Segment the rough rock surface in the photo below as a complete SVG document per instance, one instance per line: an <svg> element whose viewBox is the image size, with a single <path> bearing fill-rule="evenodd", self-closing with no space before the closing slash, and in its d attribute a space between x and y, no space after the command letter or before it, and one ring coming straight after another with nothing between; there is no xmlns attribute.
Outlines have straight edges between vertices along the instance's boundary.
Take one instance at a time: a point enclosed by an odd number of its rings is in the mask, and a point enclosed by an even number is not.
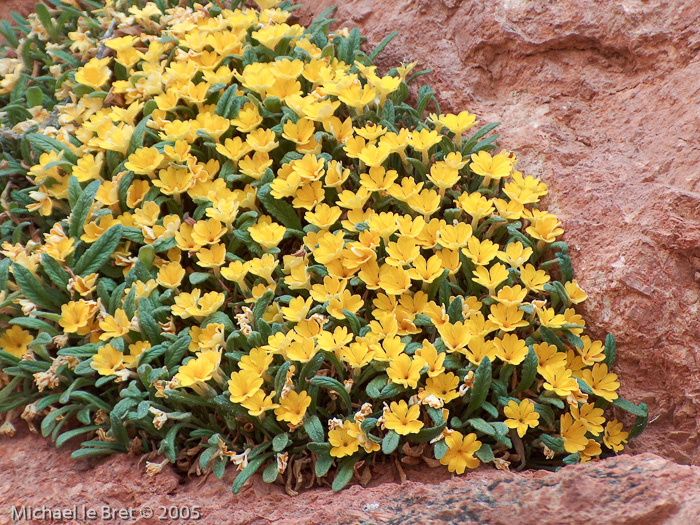
<svg viewBox="0 0 700 525"><path fill-rule="evenodd" d="M493 2L449 0L313 0L297 13L304 23L328 6L339 3L337 17L345 26L359 26L371 46L396 28L401 32L379 60L384 69L406 58L435 71L423 80L435 87L443 110L470 109L482 122L501 121L501 146L518 153L522 172L542 177L550 187L548 207L562 219L578 279L590 297L582 312L596 337L612 332L618 340L618 372L624 397L649 404L652 422L628 449L641 455L612 458L598 463L567 468L558 473L511 474L483 469L453 479L442 469L408 470L409 481L399 488L389 472L379 473L368 489L354 486L338 495L320 488L290 499L279 486L268 487L258 478L238 496L230 496L231 469L221 481L211 478L183 483L167 468L155 478L146 477L136 458L116 457L95 463L72 463L67 451L56 451L50 443L21 431L14 439L0 438L0 524L7 522L9 504L65 506L73 503L141 508L145 505L201 505L205 523L531 523L619 522L624 523L695 523L700 515L699 469L669 462L700 464L698 433L700 422L700 131L697 120L700 103L700 4L693 1L502 0ZM17 0L0 0L0 13L34 4Z"/></svg>
<svg viewBox="0 0 700 525"><path fill-rule="evenodd" d="M614 371L620 376L622 396L649 405L651 424L630 448L635 452L650 451L681 463L700 464L698 433L700 422L700 145L698 110L700 106L700 4L691 0L675 1L502 0L491 2L448 0L398 0L388 3L376 0L316 0L301 10L300 19L306 23L328 6L339 4L336 17L346 27L357 27L373 46L395 29L401 32L382 54L379 64L387 69L403 60L419 60L419 67L435 69L424 81L434 87L443 110L475 112L482 123L499 121L500 146L519 154L518 170L541 177L549 186L548 208L561 218L577 278L589 295L582 312L593 335L614 334L618 342L618 363Z"/></svg>
<svg viewBox="0 0 700 525"><path fill-rule="evenodd" d="M65 509L83 505L101 512L103 505L115 509L133 509L133 519L122 519L121 523L160 523L161 506L185 508L201 507L201 520L165 520L169 523L188 522L209 524L264 525L310 525L327 524L358 525L381 524L391 525L504 524L569 524L604 523L656 525L696 523L700 512L700 468L678 465L653 454L623 455L598 462L568 467L556 473L530 472L516 474L481 467L460 477L450 477L444 469L407 469L408 480L399 486L387 472L372 481L366 489L356 484L337 495L327 488L317 488L290 498L280 485L269 486L256 476L238 495L231 495L230 488L235 472L229 468L221 481L211 477L202 483L196 479L181 484L172 470L165 469L155 477L147 477L137 457L119 456L96 462L72 462L69 457L70 444L59 451L42 438L24 433L19 439L0 438L0 525L10 525L11 507L24 505L38 508ZM147 520L140 515L146 509L152 509L156 516Z"/></svg>

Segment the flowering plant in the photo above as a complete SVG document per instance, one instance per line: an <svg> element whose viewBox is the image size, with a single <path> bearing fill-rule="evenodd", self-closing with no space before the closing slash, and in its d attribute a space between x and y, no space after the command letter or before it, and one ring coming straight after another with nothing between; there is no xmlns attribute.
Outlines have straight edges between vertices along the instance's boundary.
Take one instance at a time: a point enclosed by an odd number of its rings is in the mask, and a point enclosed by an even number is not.
<svg viewBox="0 0 700 525"><path fill-rule="evenodd" d="M7 42L0 64L2 116L0 313L0 412L7 412L6 433L16 408L29 423L41 416L41 432L61 445L75 436L88 437L72 457L91 457L129 451L164 456L165 461L148 463L152 473L168 461L189 472L213 471L220 478L229 459L239 467L234 492L259 468L265 481L285 480L290 491L334 473L333 489L339 490L355 476L367 481L371 463L380 455L402 456L405 463L441 464L459 474L482 463L557 467L618 451L646 425L647 410L618 397L614 338L598 342L583 334L586 323L573 307L587 298L573 276L560 221L539 205L548 188L541 180L518 172L516 154L496 150L492 123L475 131L475 114L443 114L433 91L424 85L411 96L409 85L424 73L405 63L382 75L372 61L394 35L366 53L358 29L329 32L329 10L307 27L292 23L290 2L256 0L259 9L167 0L52 0L56 10L38 3L36 15L0 25ZM629 432L614 416L617 408L638 416Z"/></svg>

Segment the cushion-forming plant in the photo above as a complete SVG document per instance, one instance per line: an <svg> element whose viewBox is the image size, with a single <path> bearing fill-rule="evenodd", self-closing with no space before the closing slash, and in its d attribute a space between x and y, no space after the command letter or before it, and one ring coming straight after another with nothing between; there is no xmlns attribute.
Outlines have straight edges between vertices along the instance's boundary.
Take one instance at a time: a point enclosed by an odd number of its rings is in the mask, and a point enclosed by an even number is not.
<svg viewBox="0 0 700 525"><path fill-rule="evenodd" d="M540 205L548 187L539 179L519 172L515 153L496 150L492 123L479 129L472 113L444 114L431 87L408 88L424 71L414 72L415 62L381 72L372 62L395 34L367 53L358 29L330 31L329 9L307 27L293 23L290 2L256 0L257 7L158 0L52 0L55 9L39 3L35 14L0 24L6 42L0 59L2 242L0 277L0 412L8 413L1 431L12 434L14 413L60 445L79 435L83 440L73 458L130 452L150 454L149 471L156 474L168 461L189 472L213 471L220 478L229 460L239 467L234 492L258 469L266 482L285 481L290 491L331 477L337 491L356 475L366 481L370 466L384 455L403 456L407 463L441 464L459 474L482 463L551 468L616 453L646 425L647 410L618 397L614 339L592 340L575 306L587 297L573 276L560 221ZM615 418L621 409L638 417L630 430Z"/></svg>

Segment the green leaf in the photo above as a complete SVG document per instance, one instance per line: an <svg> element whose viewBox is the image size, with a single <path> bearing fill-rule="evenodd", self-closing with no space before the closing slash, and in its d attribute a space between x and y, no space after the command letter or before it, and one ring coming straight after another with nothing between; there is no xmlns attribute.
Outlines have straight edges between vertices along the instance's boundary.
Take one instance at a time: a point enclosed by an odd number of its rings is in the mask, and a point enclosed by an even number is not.
<svg viewBox="0 0 700 525"><path fill-rule="evenodd" d="M381 41L369 55L370 61L374 61L375 59L392 40L399 34L399 30L395 30L390 33Z"/></svg>
<svg viewBox="0 0 700 525"><path fill-rule="evenodd" d="M613 401L613 405L618 407L633 415L641 417L648 417L648 408L645 403L641 403L638 405L636 405L627 400L619 397Z"/></svg>
<svg viewBox="0 0 700 525"><path fill-rule="evenodd" d="M494 455L491 446L485 443L483 443L480 449L475 453L476 457L484 463L490 462L494 460Z"/></svg>
<svg viewBox="0 0 700 525"><path fill-rule="evenodd" d="M26 95L27 99L28 107L33 107L42 105L43 95L41 89L37 86L33 86L26 91ZM3 19L3 23L7 23Z"/></svg>
<svg viewBox="0 0 700 525"><path fill-rule="evenodd" d="M382 374L372 379L367 385L365 389L367 395L374 399L379 398L381 394L381 390L386 386L388 380L387 376Z"/></svg>
<svg viewBox="0 0 700 525"><path fill-rule="evenodd" d="M73 438L79 435L96 430L101 427L94 425L82 427L61 433L58 437L56 441L56 447L61 447L64 443Z"/></svg>
<svg viewBox="0 0 700 525"><path fill-rule="evenodd" d="M180 364L187 353L191 340L189 335L185 334L180 337L169 345L165 353L165 364L170 371ZM141 308L139 312L142 312Z"/></svg>
<svg viewBox="0 0 700 525"><path fill-rule="evenodd" d="M276 480L279 474L276 461L271 462L264 470L262 476L264 482L269 483L274 483Z"/></svg>
<svg viewBox="0 0 700 525"><path fill-rule="evenodd" d="M160 446L160 450L171 463L175 463L177 455L175 448L175 440L177 436L178 431L183 425L183 423L178 423L171 427L168 431L165 438L161 442Z"/></svg>
<svg viewBox="0 0 700 525"><path fill-rule="evenodd" d="M82 448L75 451L71 453L71 459L75 460L110 455L120 451L110 448Z"/></svg>
<svg viewBox="0 0 700 525"><path fill-rule="evenodd" d="M447 311L449 318L449 323L463 322L462 309L462 301L461 297L455 297L450 304Z"/></svg>
<svg viewBox="0 0 700 525"><path fill-rule="evenodd" d="M259 455L250 460L246 467L238 473L232 485L232 491L235 495L239 492L245 483L262 465L266 460L273 456L274 453L270 452L265 454Z"/></svg>
<svg viewBox="0 0 700 525"><path fill-rule="evenodd" d="M471 418L465 422L476 430L485 434L496 437L497 431L492 424L480 418Z"/></svg>
<svg viewBox="0 0 700 525"><path fill-rule="evenodd" d="M39 319L27 317L22 317L20 318L16 318L9 321L10 324L18 325L23 327L46 332L48 334L51 336L57 336L60 332L55 327L48 323Z"/></svg>
<svg viewBox="0 0 700 525"><path fill-rule="evenodd" d="M47 291L47 287L42 283L28 270L20 264L15 262L12 266L15 280L20 290L25 297L44 309L54 311L60 308L61 303L49 295Z"/></svg>
<svg viewBox="0 0 700 525"><path fill-rule="evenodd" d="M59 34L46 5L40 2L35 5L35 11L39 19L49 35L51 40L55 41L59 39Z"/></svg>
<svg viewBox="0 0 700 525"><path fill-rule="evenodd" d="M317 457L315 465L315 472L317 477L323 477L327 474L333 464L334 458L327 453L326 454L322 454Z"/></svg>
<svg viewBox="0 0 700 525"><path fill-rule="evenodd" d="M547 343L556 346L558 351L566 353L566 347L558 336L550 329L544 326L540 326L539 330L542 340Z"/></svg>
<svg viewBox="0 0 700 525"><path fill-rule="evenodd" d="M67 288L70 278L70 276L67 271L63 269L55 259L46 253L42 253L41 256L42 268L54 284L55 284L65 291Z"/></svg>
<svg viewBox="0 0 700 525"><path fill-rule="evenodd" d="M605 340L605 345L604 349L605 359L603 362L608 366L608 370L613 365L616 357L616 344L614 336L608 333Z"/></svg>
<svg viewBox="0 0 700 525"><path fill-rule="evenodd" d="M118 224L111 227L102 234L98 240L94 242L80 258L74 268L74 272L81 276L87 275L95 272L104 266L116 249L121 238L123 229L122 224Z"/></svg>
<svg viewBox="0 0 700 525"><path fill-rule="evenodd" d="M54 428L60 416L66 417L65 414L71 411L75 410L76 405L67 405L52 411L44 417L41 423L41 432L42 436L47 437L51 432Z"/></svg>
<svg viewBox="0 0 700 525"><path fill-rule="evenodd" d="M564 440L559 437L554 437L547 434L542 434L540 437L541 441L551 450L556 453L565 453L564 444Z"/></svg>
<svg viewBox="0 0 700 525"><path fill-rule="evenodd" d="M521 379L517 387L512 393L519 393L524 391L532 385L536 377L538 362L537 356L531 345L528 350L528 353L522 365Z"/></svg>
<svg viewBox="0 0 700 525"><path fill-rule="evenodd" d="M144 138L146 129L148 124L150 120L150 116L145 116L139 123L135 128L133 132L130 144L127 152L127 156L132 154L138 149L142 148L144 143Z"/></svg>
<svg viewBox="0 0 700 525"><path fill-rule="evenodd" d="M474 383L471 392L470 399L465 416L467 416L479 408L485 400L488 394L490 388L492 377L492 369L491 362L488 357L484 357L476 371L474 377Z"/></svg>
<svg viewBox="0 0 700 525"><path fill-rule="evenodd" d="M273 451L280 452L284 450L290 440L289 435L285 432L277 435L273 438L272 443Z"/></svg>
<svg viewBox="0 0 700 525"><path fill-rule="evenodd" d="M345 316L349 324L351 330L355 335L359 335L362 326L360 321L358 317L352 312L346 309L343 309L342 312Z"/></svg>
<svg viewBox="0 0 700 525"><path fill-rule="evenodd" d="M311 440L315 442L323 442L325 438L323 427L318 416L314 415L304 420L304 428L308 435Z"/></svg>
<svg viewBox="0 0 700 525"><path fill-rule="evenodd" d="M285 227L297 230L303 230L302 225L294 208L288 202L274 198L271 194L270 184L266 184L257 190L257 196L270 215L276 220L282 223Z"/></svg>
<svg viewBox="0 0 700 525"><path fill-rule="evenodd" d="M332 484L333 491L337 492L341 490L349 483L353 476L354 472L354 467L356 460L352 457L347 458L341 463L335 478Z"/></svg>
<svg viewBox="0 0 700 525"><path fill-rule="evenodd" d="M322 376L315 376L309 382L314 385L335 391L344 402L348 410L352 410L352 404L351 399L343 384L333 378Z"/></svg>
<svg viewBox="0 0 700 525"><path fill-rule="evenodd" d="M633 426L629 433L628 439L634 438L640 434L646 427L648 423L648 415L641 415L637 417ZM647 412L648 414L648 406L644 403L640 403L639 408Z"/></svg>
<svg viewBox="0 0 700 525"><path fill-rule="evenodd" d="M259 331L259 321L264 322L263 316L269 305L273 299L275 294L272 290L267 290L258 300L255 305L253 309L253 321L255 329Z"/></svg>
<svg viewBox="0 0 700 525"><path fill-rule="evenodd" d="M407 437L408 441L415 443L427 442L440 435L445 428L447 423L446 422L434 427L423 428L416 433L410 434Z"/></svg>
<svg viewBox="0 0 700 525"><path fill-rule="evenodd" d="M392 430L390 430L384 437L382 441L382 452L387 455L393 453L397 448L399 444L400 438L399 434Z"/></svg>
<svg viewBox="0 0 700 525"><path fill-rule="evenodd" d="M42 153L48 153L55 150L58 153L63 152L63 157L72 164L77 164L77 156L68 146L52 138L40 133L31 133L25 136L32 147Z"/></svg>

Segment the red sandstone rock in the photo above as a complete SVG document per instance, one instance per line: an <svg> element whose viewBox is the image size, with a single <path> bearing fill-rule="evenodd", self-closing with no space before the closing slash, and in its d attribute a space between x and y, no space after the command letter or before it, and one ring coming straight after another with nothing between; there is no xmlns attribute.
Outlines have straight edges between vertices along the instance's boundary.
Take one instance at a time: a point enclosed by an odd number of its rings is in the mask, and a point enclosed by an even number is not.
<svg viewBox="0 0 700 525"><path fill-rule="evenodd" d="M697 427L700 421L700 282L700 159L698 115L700 104L700 5L690 0L598 2L582 0L503 0L496 2L445 0L315 0L298 12L304 23L333 3L340 4L337 16L344 25L359 26L372 45L396 28L402 31L379 60L385 69L403 59L415 59L436 71L425 80L436 89L443 110L470 109L483 121L502 121L500 146L518 152L522 172L542 177L550 186L548 205L563 221L577 276L590 298L582 310L594 336L611 332L618 338L618 372L624 397L649 404L652 421L646 432L632 443L631 452L651 451L675 462L700 464ZM443 469L412 469L403 487L392 482L392 473L380 472L367 490L356 485L338 495L320 488L290 499L279 486L266 486L258 477L237 497L229 492L235 472L229 468L222 481L211 478L183 483L168 468L154 478L147 477L137 459L119 455L97 463L72 462L67 447L59 452L47 441L20 431L15 439L0 438L0 524L6 523L10 504L63 506L78 504L159 509L159 505L202 506L203 523L545 523L695 523L700 515L699 471L649 454L613 458L597 463L566 468L558 473L509 474L484 468L452 480ZM1 13L33 2L1 0Z"/></svg>
<svg viewBox="0 0 700 525"><path fill-rule="evenodd" d="M298 11L304 24L330 5L340 5L335 17L346 27L359 27L371 47L395 29L401 32L385 50L378 63L386 69L403 60L419 60L419 67L435 69L424 81L434 87L443 110L470 110L483 122L501 121L499 146L519 154L518 170L540 177L549 185L548 208L562 219L576 275L590 297L581 310L592 334L601 338L610 331L618 340L618 364L614 370L620 377L622 395L630 400L649 404L651 424L629 449L634 452L650 451L681 463L700 464L698 429L700 421L700 283L694 277L700 268L700 136L697 113L700 102L700 34L696 30L700 17L700 4L692 1L620 2L502 0L497 2L446 0L398 0L389 3L376 0L317 0Z"/></svg>
<svg viewBox="0 0 700 525"><path fill-rule="evenodd" d="M103 506L119 509L133 509L137 520L123 520L122 523L160 523L161 507L200 508L203 517L195 523L251 525L386 524L401 525L490 523L495 524L558 524L611 523L655 525L695 523L700 515L700 468L678 465L652 454L623 455L592 463L568 467L556 473L537 472L511 473L485 468L470 471L460 477L452 477L443 469L407 469L408 481L400 486L387 471L364 488L356 484L336 495L328 488L317 488L290 498L281 485L267 485L257 476L237 496L230 493L235 471L229 468L223 478L193 479L181 484L172 470L166 469L154 477L147 476L137 458L119 455L101 461L75 462L69 459L69 445L58 451L46 439L21 432L21 437L0 439L0 525L9 524L11 507L24 505L37 508L66 509L76 505L101 510ZM154 519L142 519L139 514L148 507L156 513Z"/></svg>

